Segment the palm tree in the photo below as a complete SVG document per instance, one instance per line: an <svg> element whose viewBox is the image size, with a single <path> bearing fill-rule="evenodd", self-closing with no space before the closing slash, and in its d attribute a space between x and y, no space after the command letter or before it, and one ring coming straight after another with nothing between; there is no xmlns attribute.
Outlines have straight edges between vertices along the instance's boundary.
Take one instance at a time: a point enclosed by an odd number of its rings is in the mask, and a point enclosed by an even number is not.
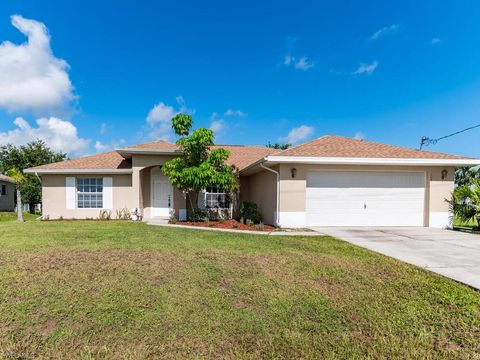
<svg viewBox="0 0 480 360"><path fill-rule="evenodd" d="M14 182L16 186L17 207L18 221L23 222L22 204L21 195L21 187L25 184L26 180L26 179L24 175L20 170L16 169L10 169L8 172L8 176L13 179Z"/></svg>
<svg viewBox="0 0 480 360"><path fill-rule="evenodd" d="M453 193L453 206L454 212L460 220L465 221L469 221L475 219L480 227L480 179L476 179L471 182L471 185L460 186L455 189Z"/></svg>

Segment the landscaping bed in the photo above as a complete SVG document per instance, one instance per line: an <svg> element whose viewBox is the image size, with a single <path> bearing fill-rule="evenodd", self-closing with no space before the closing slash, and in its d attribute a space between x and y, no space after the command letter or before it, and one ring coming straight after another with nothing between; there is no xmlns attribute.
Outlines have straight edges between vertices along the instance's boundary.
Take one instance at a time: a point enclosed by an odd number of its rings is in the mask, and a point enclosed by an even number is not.
<svg viewBox="0 0 480 360"><path fill-rule="evenodd" d="M245 224L233 219L228 220L212 221L178 221L174 223L177 225L184 225L201 227L205 227L221 229L247 230L254 231L261 231L270 232L275 231L276 228L272 226L263 224L249 225Z"/></svg>

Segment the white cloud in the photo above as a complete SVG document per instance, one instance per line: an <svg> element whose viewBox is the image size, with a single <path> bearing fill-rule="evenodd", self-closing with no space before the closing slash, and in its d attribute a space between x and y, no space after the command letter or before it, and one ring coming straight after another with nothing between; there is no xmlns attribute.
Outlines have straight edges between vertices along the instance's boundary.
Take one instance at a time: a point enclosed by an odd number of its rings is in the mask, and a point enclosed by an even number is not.
<svg viewBox="0 0 480 360"><path fill-rule="evenodd" d="M34 20L26 19L19 15L11 16L11 24L28 38L28 42L18 45L5 41L0 44L0 107L10 112L30 111L36 114L46 114L47 112L63 110L76 98L68 73L69 66L66 61L55 57L50 46L50 38L46 26L42 23Z"/></svg>
<svg viewBox="0 0 480 360"><path fill-rule="evenodd" d="M226 124L224 120L223 119L219 119L211 122L209 129L213 131L216 135L217 134L221 132L226 128Z"/></svg>
<svg viewBox="0 0 480 360"><path fill-rule="evenodd" d="M294 128L290 131L286 137L282 138L280 138L280 141L295 145L310 138L314 133L315 131L313 127L305 125L301 125L301 126Z"/></svg>
<svg viewBox="0 0 480 360"><path fill-rule="evenodd" d="M217 137L224 133L227 127L227 124L224 119L218 117L218 113L214 112L211 116L210 119L211 123L210 124L209 129L213 131L216 137Z"/></svg>
<svg viewBox="0 0 480 360"><path fill-rule="evenodd" d="M366 136L363 132L359 131L358 130L355 134L354 138L357 140L363 140L367 137Z"/></svg>
<svg viewBox="0 0 480 360"><path fill-rule="evenodd" d="M441 39L436 37L432 38L430 43L433 45L439 44L441 43Z"/></svg>
<svg viewBox="0 0 480 360"><path fill-rule="evenodd" d="M244 116L248 115L240 110L238 110L230 109L230 108L225 111L224 116L242 117L246 117Z"/></svg>
<svg viewBox="0 0 480 360"><path fill-rule="evenodd" d="M155 124L157 123L168 122L170 126L170 123L171 120L177 113L173 106L169 106L162 102L160 102L151 109L148 114L146 119L149 124Z"/></svg>
<svg viewBox="0 0 480 360"><path fill-rule="evenodd" d="M76 127L70 122L53 117L47 118L40 118L36 120L37 127L31 127L29 123L22 117L17 117L14 122L16 129L5 132L0 132L0 145L11 144L18 145L22 145L37 139L43 140L49 147L55 151L60 151L65 152L72 156L84 155L87 151L90 140L79 137Z"/></svg>
<svg viewBox="0 0 480 360"><path fill-rule="evenodd" d="M102 123L100 127L100 134L104 135L105 134L107 133L108 129L108 125L106 123Z"/></svg>
<svg viewBox="0 0 480 360"><path fill-rule="evenodd" d="M97 151L100 152L105 152L114 150L125 146L126 142L124 139L122 139L118 141L112 141L112 142L108 144L104 144L100 141L96 141L94 146Z"/></svg>
<svg viewBox="0 0 480 360"><path fill-rule="evenodd" d="M294 58L292 56L288 55L287 54L284 58L284 60L283 64L285 65L289 65L293 63L294 62Z"/></svg>
<svg viewBox="0 0 480 360"><path fill-rule="evenodd" d="M296 69L305 71L310 69L314 67L314 64L309 60L307 56L304 56L298 59L295 57L290 55L286 55L284 58L283 65L288 66L292 66Z"/></svg>
<svg viewBox="0 0 480 360"><path fill-rule="evenodd" d="M384 27L385 28L380 29L371 35L370 38L371 40L375 40L379 39L379 38L392 33L396 32L401 29L400 28L399 24L393 24L389 25Z"/></svg>
<svg viewBox="0 0 480 360"><path fill-rule="evenodd" d="M195 113L195 109L190 109L186 106L184 98L181 96L177 96L176 99L179 109L177 109L173 106L168 105L163 102L160 102L153 107L149 112L146 119L149 133L148 137L157 140L171 140L174 134L171 125L171 119L179 113L186 113L191 114Z"/></svg>
<svg viewBox="0 0 480 360"><path fill-rule="evenodd" d="M374 63L369 64L365 64L361 63L357 69L353 74L366 74L370 75L371 74L375 71L378 66L378 62L376 61L372 62Z"/></svg>
<svg viewBox="0 0 480 360"><path fill-rule="evenodd" d="M305 55L304 57L302 57L297 61L295 63L295 68L298 69L306 71L314 66L312 62L311 63Z"/></svg>

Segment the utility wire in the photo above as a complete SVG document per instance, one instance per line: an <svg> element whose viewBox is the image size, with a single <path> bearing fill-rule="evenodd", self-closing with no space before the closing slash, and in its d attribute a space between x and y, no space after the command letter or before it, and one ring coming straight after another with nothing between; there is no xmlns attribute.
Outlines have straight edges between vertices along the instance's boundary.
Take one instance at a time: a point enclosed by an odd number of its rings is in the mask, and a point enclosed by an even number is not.
<svg viewBox="0 0 480 360"><path fill-rule="evenodd" d="M472 126L459 131L455 132L451 134L447 135L434 139L424 136L421 138L420 149L421 151L423 147L424 146L428 146L432 144L436 144L439 141L446 138L465 132L472 129L480 127L480 123L479 125Z"/></svg>

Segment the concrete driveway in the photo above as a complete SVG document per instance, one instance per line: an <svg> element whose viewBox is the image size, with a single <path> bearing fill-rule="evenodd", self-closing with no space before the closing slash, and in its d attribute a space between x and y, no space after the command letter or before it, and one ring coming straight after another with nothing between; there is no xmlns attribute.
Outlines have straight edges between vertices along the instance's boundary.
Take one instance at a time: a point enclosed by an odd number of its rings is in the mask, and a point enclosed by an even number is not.
<svg viewBox="0 0 480 360"><path fill-rule="evenodd" d="M403 261L442 275L471 286L480 290L480 235L476 235L449 230L416 227L354 228L331 227L312 227L315 231L341 239L351 243Z"/></svg>

